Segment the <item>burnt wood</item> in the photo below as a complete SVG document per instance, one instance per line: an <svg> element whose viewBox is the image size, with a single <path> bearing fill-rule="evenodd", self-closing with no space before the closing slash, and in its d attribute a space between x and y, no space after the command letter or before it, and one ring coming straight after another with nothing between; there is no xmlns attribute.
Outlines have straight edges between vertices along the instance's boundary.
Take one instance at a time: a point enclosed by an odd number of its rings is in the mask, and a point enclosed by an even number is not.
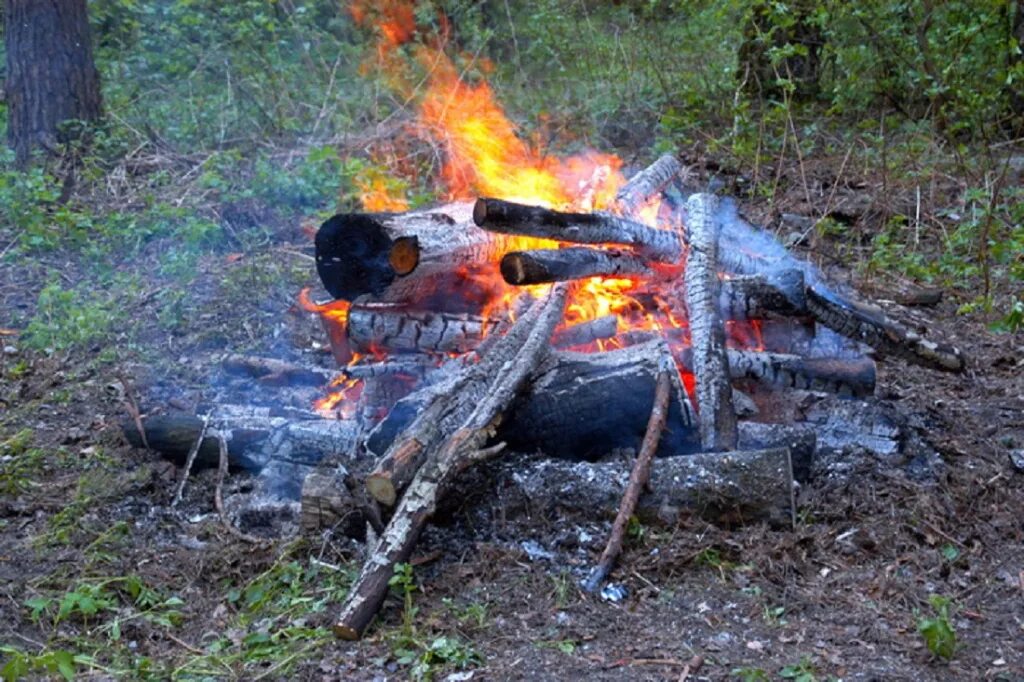
<svg viewBox="0 0 1024 682"><path fill-rule="evenodd" d="M634 247L640 254L658 261L674 263L681 259L683 252L681 236L673 231L653 228L633 220L604 213L567 213L541 207L525 205L492 198L479 198L473 208L473 219L477 225L491 232L522 236L529 236L573 243L594 244L620 244Z"/></svg>
<svg viewBox="0 0 1024 682"><path fill-rule="evenodd" d="M501 259L500 270L505 281L514 285L527 285L581 279L595 276L612 277L627 277L653 274L647 261L629 252L616 249L603 250L584 247L569 247L561 249L510 252Z"/></svg>
<svg viewBox="0 0 1024 682"><path fill-rule="evenodd" d="M638 501L634 514L644 524L674 527L682 520L694 516L725 526L764 522L776 528L792 528L795 510L792 468L788 448L780 448L699 454L660 458L654 463L647 491ZM565 523L567 519L585 519L590 522L613 515L621 499L630 469L630 463L617 458L609 461L578 462L550 459L513 463L499 475L499 501L504 513L528 512L534 519L539 515L555 523Z"/></svg>
<svg viewBox="0 0 1024 682"><path fill-rule="evenodd" d="M735 379L752 379L774 387L819 391L832 393L845 397L866 397L874 394L876 378L875 363L869 358L807 358L795 355L728 349L730 378Z"/></svg>
<svg viewBox="0 0 1024 682"><path fill-rule="evenodd" d="M650 412L659 368L672 362L669 349L663 340L654 339L642 344L599 353L552 352L530 377L530 389L517 398L496 437L515 449L526 452L542 451L549 456L574 459L596 459L616 449L634 447L642 438ZM387 416L369 435L366 446L371 452L384 453L396 448L398 435L430 408L438 396L452 391L451 385L443 383L419 390L399 401ZM671 395L666 430L658 447L657 456L698 451L697 419L680 379L677 374L670 379Z"/></svg>
<svg viewBox="0 0 1024 682"><path fill-rule="evenodd" d="M411 309L406 306L392 304L354 303L349 311L347 323L348 341L352 348L361 353L375 353L384 352L396 354L421 353L465 353L476 347L484 336L498 325L496 321L488 320L480 316L463 313L449 313L418 309Z"/></svg>
<svg viewBox="0 0 1024 682"><path fill-rule="evenodd" d="M364 565L359 577L351 588L333 629L338 637L349 640L360 638L383 602L396 564L407 561L424 526L435 510L438 501L461 472L501 450L484 448L505 411L522 387L535 366L548 351L550 335L562 316L566 292L564 285L556 285L546 299L533 306L492 349L488 355L502 356L505 360L492 381L488 382L477 399L471 402L473 407L453 433L447 434L436 448L431 448L430 457L418 471ZM516 328L528 328L525 340L521 340Z"/></svg>
<svg viewBox="0 0 1024 682"><path fill-rule="evenodd" d="M962 352L954 346L936 343L888 318L880 311L844 299L822 288L807 287L807 307L816 321L842 335L869 345L881 356L895 356L916 364L935 369L954 372L963 372L966 364Z"/></svg>
<svg viewBox="0 0 1024 682"><path fill-rule="evenodd" d="M735 450L737 440L736 416L731 399L729 361L725 351L725 331L719 313L720 282L717 273L719 226L716 216L718 205L718 198L709 194L695 194L688 199L686 228L689 247L685 271L686 299L691 339L693 372L696 379L696 391L702 447L707 451Z"/></svg>
<svg viewBox="0 0 1024 682"><path fill-rule="evenodd" d="M511 250L507 239L478 229L471 219L471 205L455 203L428 210L400 213L348 213L335 215L322 224L315 237L315 252L317 271L327 291L336 298L350 300L365 294L396 300L400 294L388 291L393 287L399 289L403 298L416 288L415 283L397 286L403 278L415 273L415 279L450 274L461 267L496 262L503 252Z"/></svg>
<svg viewBox="0 0 1024 682"><path fill-rule="evenodd" d="M611 314L556 330L552 337L552 345L557 348L567 348L584 345L597 341L608 339L616 335L618 328L618 315Z"/></svg>
<svg viewBox="0 0 1024 682"><path fill-rule="evenodd" d="M782 271L772 276L762 275L744 275L728 277L722 280L719 298L719 311L726 320L748 320L779 316L784 317L801 316L809 314L807 310L803 272L796 269Z"/></svg>
<svg viewBox="0 0 1024 682"><path fill-rule="evenodd" d="M615 202L615 208L622 216L635 216L647 203L664 190L667 185L679 176L683 169L678 160L671 154L665 154L648 167L636 174L620 188L616 195Z"/></svg>

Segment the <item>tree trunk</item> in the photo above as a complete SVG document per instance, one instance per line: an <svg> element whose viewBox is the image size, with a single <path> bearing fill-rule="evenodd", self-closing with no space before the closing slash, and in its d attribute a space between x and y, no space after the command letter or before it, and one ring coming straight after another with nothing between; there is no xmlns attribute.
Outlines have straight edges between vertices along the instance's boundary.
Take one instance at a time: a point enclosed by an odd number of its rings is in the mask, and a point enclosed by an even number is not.
<svg viewBox="0 0 1024 682"><path fill-rule="evenodd" d="M50 151L73 138L76 131L62 124L68 121L97 121L101 115L101 99L99 75L93 60L86 0L5 0L4 9L7 70L6 93L8 108L8 142L15 151L18 165L26 164L34 147Z"/></svg>

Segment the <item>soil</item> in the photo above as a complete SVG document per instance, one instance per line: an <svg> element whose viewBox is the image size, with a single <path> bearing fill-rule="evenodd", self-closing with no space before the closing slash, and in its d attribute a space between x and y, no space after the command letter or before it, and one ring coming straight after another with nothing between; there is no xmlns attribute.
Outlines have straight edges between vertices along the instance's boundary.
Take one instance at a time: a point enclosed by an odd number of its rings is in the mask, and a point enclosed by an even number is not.
<svg viewBox="0 0 1024 682"><path fill-rule="evenodd" d="M428 644L445 635L469 644L480 658L465 669L438 663L436 679L841 679L866 680L1024 679L1024 472L1012 464L1010 452L1024 447L1024 334L992 334L982 320L956 313L966 292L949 291L937 306L912 311L891 306L900 317L918 320L971 357L962 376L926 370L896 360L880 362L877 395L927 426L924 434L944 463L922 478L897 465L861 457L843 477L820 475L801 490L799 522L793 531L754 526L725 529L691 518L672 528L645 527L631 539L612 577L627 593L619 602L582 594L577 578L599 554L610 524L605 520L502 514L488 485L423 537L415 557L415 638ZM180 622L173 629L143 620L127 621L115 646L161 663L164 674L207 650L208 643L237 626L238 603L229 594L281 561L317 561L350 572L358 566L360 547L328 534L253 546L226 532L213 512L214 471L194 472L178 509L168 505L181 470L125 443L119 426L136 400L144 411L194 407L209 396L221 353L235 350L328 363L320 326L290 303L299 288L292 278L274 280L257 302L217 287L227 269L267 267L267 262L312 250L294 225L283 220L275 240L236 254L215 253L200 261L203 273L191 325L168 336L151 324L143 342L104 362L98 356L117 338L66 354L24 350L17 335L0 336L0 442L28 428L32 445L46 453L37 468L0 498L0 643L30 652L98 641L97 623L70 617L54 626L32 618L28 598L61 593L87 577L138 574L152 589L182 598ZM326 641L288 661L176 674L180 677L379 680L407 678L412 672L393 642L403 627L402 600L391 597L366 638L358 643ZM831 278L848 281L877 299L893 299L906 284L895 278L856 279L856 255L867 241L823 237L801 247ZM44 281L37 263L20 257L0 268L0 328L21 328ZM949 661L930 652L917 625L935 614L928 595L947 596L957 648ZM774 206L750 203L752 213L776 226L781 213L808 213L802 188L795 186ZM331 608L301 616L309 625L330 625ZM147 319L147 301L138 293L131 314ZM82 667L81 678L125 675ZM297 267L315 284L313 263L299 258ZM227 492L246 486L244 474L230 475ZM878 217L866 216L856 229L869 234ZM828 168L810 171L828 191ZM734 189L738 178L719 170Z"/></svg>

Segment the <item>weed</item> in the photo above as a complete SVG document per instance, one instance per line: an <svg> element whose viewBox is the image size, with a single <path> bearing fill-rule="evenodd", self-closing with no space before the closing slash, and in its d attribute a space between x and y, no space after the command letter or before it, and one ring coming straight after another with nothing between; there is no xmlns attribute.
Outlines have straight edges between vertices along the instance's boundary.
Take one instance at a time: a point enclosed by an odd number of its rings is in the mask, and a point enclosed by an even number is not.
<svg viewBox="0 0 1024 682"><path fill-rule="evenodd" d="M553 587L552 595L557 609L564 609L570 602L572 596L576 593L574 581L568 569L564 569L556 575L550 576Z"/></svg>
<svg viewBox="0 0 1024 682"><path fill-rule="evenodd" d="M0 443L0 493L7 495L15 495L26 491L35 485L33 478L39 474L45 462L45 452L40 449L30 447L33 437L33 432L29 429L23 429L10 438Z"/></svg>
<svg viewBox="0 0 1024 682"><path fill-rule="evenodd" d="M698 565L710 567L718 571L722 579L725 580L726 573L736 568L736 564L724 558L721 554L719 550L713 547L707 547L699 552L694 558L694 562Z"/></svg>
<svg viewBox="0 0 1024 682"><path fill-rule="evenodd" d="M769 674L764 670L760 668L748 667L734 668L730 673L733 677L737 677L743 682L767 682L770 678Z"/></svg>
<svg viewBox="0 0 1024 682"><path fill-rule="evenodd" d="M576 650L578 646L578 642L571 639L565 639L563 640L553 640L536 642L535 645L541 648L548 648L557 650L567 655L572 655Z"/></svg>
<svg viewBox="0 0 1024 682"><path fill-rule="evenodd" d="M25 346L37 350L47 349L57 351L78 347L100 340L107 336L116 319L113 309L107 301L72 290L66 290L56 283L46 285L39 293L36 314L29 322L22 337Z"/></svg>
<svg viewBox="0 0 1024 682"><path fill-rule="evenodd" d="M783 617L786 610L783 606L771 607L765 605L763 609L762 616L763 621L770 626L777 626L786 625L787 621Z"/></svg>
<svg viewBox="0 0 1024 682"><path fill-rule="evenodd" d="M462 607L457 606L452 598L445 598L441 600L445 606L460 623L468 624L478 629L482 629L486 627L488 620L488 616L489 606L484 603L474 601Z"/></svg>
<svg viewBox="0 0 1024 682"><path fill-rule="evenodd" d="M950 621L950 608L953 602L950 598L932 594L929 598L929 603L933 611L932 617L917 616L917 628L924 639L928 649L932 654L948 660L952 658L955 652L957 644L956 634Z"/></svg>
<svg viewBox="0 0 1024 682"><path fill-rule="evenodd" d="M780 678L797 682L816 682L817 678L815 669L812 662L809 657L803 656L799 663L784 666L778 673Z"/></svg>

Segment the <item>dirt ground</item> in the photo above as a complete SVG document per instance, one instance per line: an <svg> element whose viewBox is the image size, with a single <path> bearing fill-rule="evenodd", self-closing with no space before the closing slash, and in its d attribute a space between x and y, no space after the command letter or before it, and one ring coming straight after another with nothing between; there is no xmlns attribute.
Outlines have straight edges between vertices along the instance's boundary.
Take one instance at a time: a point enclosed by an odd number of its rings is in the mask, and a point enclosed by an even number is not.
<svg viewBox="0 0 1024 682"><path fill-rule="evenodd" d="M1011 465L1010 450L1024 448L1024 335L991 333L981 321L956 314L961 292L948 292L941 304L909 313L970 356L969 370L960 376L917 368L896 360L880 361L877 396L911 417L944 461L931 477L912 477L901 466L861 458L847 477L819 476L801 491L799 522L792 531L761 527L719 528L693 518L671 528L645 527L631 539L613 577L628 589L618 604L579 592L579 556L597 558L609 525L606 520L539 517L502 518L486 487L440 527L430 528L416 552L410 610L392 596L365 640L357 643L336 642L325 633L358 563L359 547L329 534L253 546L225 533L213 511L214 471L195 473L180 508L168 507L180 470L124 443L119 427L134 399L146 410L191 407L206 397L224 351L310 357L320 327L292 304L301 282L316 283L312 263L303 259L251 296L216 288L226 269L251 269L254 283L261 269L312 249L295 225L287 224L273 242L252 248L233 260L218 252L199 261L210 288L198 298L192 326L170 336L145 321L152 315L145 291L125 295L125 306L145 330L111 360L98 359L119 337L69 353L41 354L22 349L17 335L0 336L0 442L4 442L0 506L0 644L42 656L56 650L73 652L79 678L380 680L433 675L436 679L761 680L869 680L1024 679L1024 472ZM21 259L0 264L0 327L16 329L31 310L43 280L38 261ZM930 652L918 625L938 615L928 595L946 596L957 647L949 660ZM856 275L843 244L824 238L803 248L832 278L849 279ZM876 298L886 298L893 279L853 283ZM530 539L566 550L547 558L523 550ZM155 596L146 603L126 576L137 576ZM75 278L76 263L54 254L53 263ZM231 475L228 489L244 486L244 475ZM43 666L28 675L53 676Z"/></svg>

